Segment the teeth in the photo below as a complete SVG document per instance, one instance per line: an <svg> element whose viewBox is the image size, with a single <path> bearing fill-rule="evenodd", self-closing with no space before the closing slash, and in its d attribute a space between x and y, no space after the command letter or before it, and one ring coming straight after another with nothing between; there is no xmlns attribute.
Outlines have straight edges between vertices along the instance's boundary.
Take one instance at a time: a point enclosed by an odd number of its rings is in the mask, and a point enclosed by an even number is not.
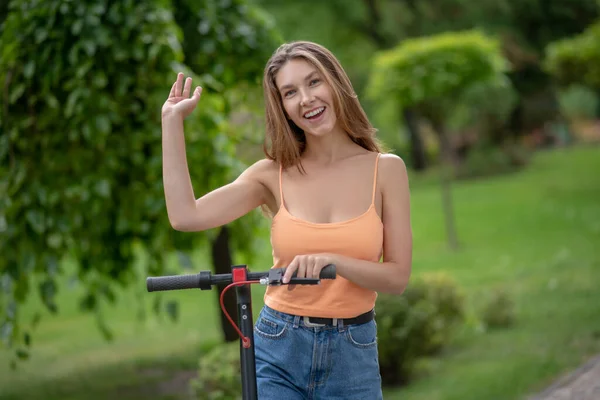
<svg viewBox="0 0 600 400"><path fill-rule="evenodd" d="M305 118L309 118L314 116L320 113L326 109L323 107L321 107L311 112L305 114L304 116Z"/></svg>

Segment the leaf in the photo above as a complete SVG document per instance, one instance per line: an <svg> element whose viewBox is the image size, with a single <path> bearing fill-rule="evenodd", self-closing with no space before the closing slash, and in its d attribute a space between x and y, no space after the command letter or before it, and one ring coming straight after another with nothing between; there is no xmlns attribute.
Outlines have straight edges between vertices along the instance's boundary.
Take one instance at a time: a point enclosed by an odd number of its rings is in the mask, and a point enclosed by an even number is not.
<svg viewBox="0 0 600 400"><path fill-rule="evenodd" d="M96 309L97 302L97 298L95 294L91 293L87 293L80 302L80 309L84 311L88 311Z"/></svg>
<svg viewBox="0 0 600 400"><path fill-rule="evenodd" d="M30 60L29 62L25 64L23 71L24 76L28 79L32 78L33 75L35 70L35 64L34 60Z"/></svg>
<svg viewBox="0 0 600 400"><path fill-rule="evenodd" d="M103 315L98 311L96 313L96 319L97 325L105 340L110 341L114 340L114 335L111 330L106 323L106 321Z"/></svg>
<svg viewBox="0 0 600 400"><path fill-rule="evenodd" d="M45 230L44 218L42 212L38 210L28 210L25 214L25 218L34 232L38 234L42 234Z"/></svg>
<svg viewBox="0 0 600 400"><path fill-rule="evenodd" d="M21 360L25 360L29 359L30 356L29 351L28 351L24 349L17 349L16 352L17 357Z"/></svg>
<svg viewBox="0 0 600 400"><path fill-rule="evenodd" d="M21 83L15 86L10 92L9 98L9 102L10 104L14 104L23 94L26 88L25 84Z"/></svg>
<svg viewBox="0 0 600 400"><path fill-rule="evenodd" d="M36 312L32 318L31 325L32 329L35 329L41 320L41 314L38 312Z"/></svg>
<svg viewBox="0 0 600 400"><path fill-rule="evenodd" d="M39 287L41 297L48 310L55 314L58 310L58 308L54 301L56 294L56 282L52 279L48 278L40 284Z"/></svg>
<svg viewBox="0 0 600 400"><path fill-rule="evenodd" d="M81 19L78 19L72 24L71 29L71 33L75 36L79 36L83 27L83 22L85 22Z"/></svg>
<svg viewBox="0 0 600 400"><path fill-rule="evenodd" d="M104 198L109 198L111 193L111 186L108 180L104 179L97 181L95 187L95 192L100 196Z"/></svg>
<svg viewBox="0 0 600 400"><path fill-rule="evenodd" d="M59 249L62 244L63 243L61 234L57 232L50 233L47 237L46 241L49 247L53 249Z"/></svg>

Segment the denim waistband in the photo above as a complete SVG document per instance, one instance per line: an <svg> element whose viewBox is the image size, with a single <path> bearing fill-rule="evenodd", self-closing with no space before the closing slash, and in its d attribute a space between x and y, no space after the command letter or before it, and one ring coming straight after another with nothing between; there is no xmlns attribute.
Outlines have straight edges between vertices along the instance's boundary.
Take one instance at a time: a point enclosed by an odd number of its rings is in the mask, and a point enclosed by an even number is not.
<svg viewBox="0 0 600 400"><path fill-rule="evenodd" d="M274 316L279 318L284 321L287 322L295 323L296 322L302 318L302 316L295 315L282 312L274 309L266 305L263 306L263 307L265 311Z"/></svg>
<svg viewBox="0 0 600 400"><path fill-rule="evenodd" d="M303 320L304 316L290 314L276 310L264 304L263 310L267 313L285 322L289 322L295 327L302 325L301 321ZM337 328L344 328L343 318L339 318L337 322L337 326L328 325L321 327L326 329Z"/></svg>

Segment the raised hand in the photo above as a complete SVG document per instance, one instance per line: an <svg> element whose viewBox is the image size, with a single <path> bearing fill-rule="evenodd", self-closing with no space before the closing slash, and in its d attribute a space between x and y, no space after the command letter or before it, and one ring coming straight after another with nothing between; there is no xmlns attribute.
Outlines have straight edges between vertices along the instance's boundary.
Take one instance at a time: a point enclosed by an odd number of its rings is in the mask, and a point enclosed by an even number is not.
<svg viewBox="0 0 600 400"><path fill-rule="evenodd" d="M162 115L173 115L171 114L179 115L183 118L185 118L194 110L200 99L202 91L202 87L198 86L196 87L190 98L190 96L192 85L192 79L189 77L184 80L184 73L179 73L172 87L168 97L162 108Z"/></svg>

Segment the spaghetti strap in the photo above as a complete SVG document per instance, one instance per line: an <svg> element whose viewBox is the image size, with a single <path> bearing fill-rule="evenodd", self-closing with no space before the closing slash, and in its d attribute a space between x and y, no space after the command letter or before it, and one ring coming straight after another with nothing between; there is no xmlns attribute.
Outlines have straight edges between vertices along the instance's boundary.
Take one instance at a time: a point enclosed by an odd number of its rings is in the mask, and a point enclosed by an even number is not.
<svg viewBox="0 0 600 400"><path fill-rule="evenodd" d="M282 181L282 164L280 164L279 175L279 182L280 200L280 207L284 207L283 200Z"/></svg>
<svg viewBox="0 0 600 400"><path fill-rule="evenodd" d="M374 174L373 184L372 201L371 205L374 205L375 201L376 190L377 182L378 162L381 154L382 153L378 153L376 157L375 167Z"/></svg>

